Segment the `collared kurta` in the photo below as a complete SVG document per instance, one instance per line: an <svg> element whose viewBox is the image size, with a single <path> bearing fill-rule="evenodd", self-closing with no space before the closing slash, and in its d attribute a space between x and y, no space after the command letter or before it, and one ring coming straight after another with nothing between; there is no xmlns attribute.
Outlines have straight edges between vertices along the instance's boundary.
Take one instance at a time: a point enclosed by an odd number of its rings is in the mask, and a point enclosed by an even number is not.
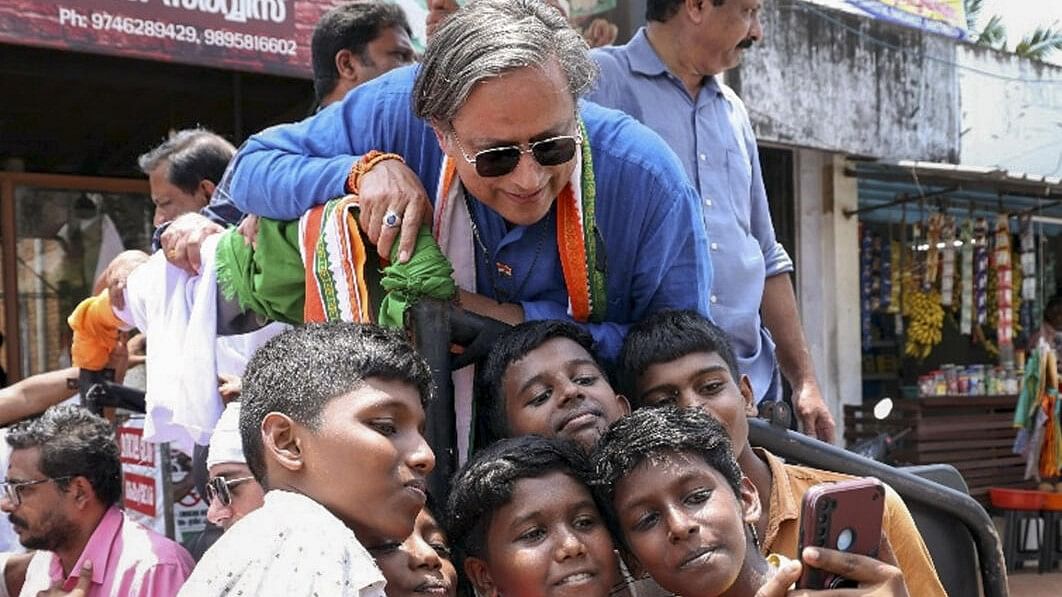
<svg viewBox="0 0 1062 597"><path fill-rule="evenodd" d="M603 323L586 325L594 337L597 350L607 361L616 358L629 325L662 308L687 308L708 315L711 274L706 228L688 225L702 218L700 202L675 156L657 135L626 115L581 101L578 108L587 130L596 185L596 223L605 253L600 262L606 267L607 307ZM412 113L411 96L417 65L392 71L355 89L344 100L299 123L274 127L250 138L239 151L217 191L243 211L281 220L296 219L314 205L343 194L348 174L361 155L373 149L401 154L434 201L444 155L431 127ZM477 293L521 304L527 320L566 318L568 297L557 249L554 208L544 220L529 226L508 226L500 215L473 198L474 216L490 259L477 259ZM499 284L494 266L498 261L511 268L511 278Z"/></svg>
<svg viewBox="0 0 1062 597"><path fill-rule="evenodd" d="M71 591L77 584L83 562L87 559L92 563L92 581L88 593L88 597L172 597L176 595L195 564L186 550L174 541L129 519L115 506L111 506L101 519L69 575L64 574L58 555L47 551L38 551L31 560L20 596L37 596L38 591L45 591L59 583L64 591Z"/></svg>
<svg viewBox="0 0 1062 597"><path fill-rule="evenodd" d="M850 475L784 463L780 458L763 449L755 449L755 454L769 465L772 477L772 487L769 498L760 497L769 508L768 524L761 548L764 555L774 552L796 560L799 532L799 517L804 494L814 485L852 479ZM930 554L903 499L886 484L886 498L881 529L888 541L911 595L930 597L946 597L945 592L937 574Z"/></svg>
<svg viewBox="0 0 1062 597"><path fill-rule="evenodd" d="M703 211L703 222L713 269L713 286L710 299L712 319L729 334L741 371L749 376L758 402L763 399L775 376L774 343L759 314L766 278L794 270L792 261L775 236L759 162L757 145L744 104L732 90L709 76L695 99L690 97L680 79L669 72L650 44L643 27L627 45L600 48L591 53L602 69L598 84L586 99L626 112L662 136L676 154L698 192Z"/></svg>

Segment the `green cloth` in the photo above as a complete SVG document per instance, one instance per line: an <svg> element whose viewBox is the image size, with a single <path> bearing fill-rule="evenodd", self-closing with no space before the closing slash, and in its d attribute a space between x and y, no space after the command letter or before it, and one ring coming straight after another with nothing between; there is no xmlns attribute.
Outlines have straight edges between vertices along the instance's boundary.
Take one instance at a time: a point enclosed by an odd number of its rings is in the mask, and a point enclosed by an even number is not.
<svg viewBox="0 0 1062 597"><path fill-rule="evenodd" d="M257 248L253 249L235 227L224 232L218 244L216 261L219 290L227 300L236 299L243 310L251 310L272 320L295 324L302 324L305 298L305 272L299 247L299 221L279 221L260 218L258 224Z"/></svg>
<svg viewBox="0 0 1062 597"><path fill-rule="evenodd" d="M1035 420L1034 413L1039 404L1039 398L1037 394L1040 383L1041 356L1039 350L1032 350L1027 360L1018 402L1015 410L1013 423L1014 427L1031 427L1031 423Z"/></svg>
<svg viewBox="0 0 1062 597"><path fill-rule="evenodd" d="M299 247L299 221L279 221L259 217L256 250L247 244L235 228L227 230L219 241L216 260L219 289L227 300L237 300L242 309L251 310L272 320L295 324L303 323L305 296L305 271ZM428 226L421 226L411 259L405 264L397 264L398 240L392 246L392 264L383 269L380 285L386 292L375 321L382 326L403 327L405 310L419 298L426 297L441 300L451 300L456 294L457 289L452 277L452 266L440 250ZM376 288L369 288L370 296L380 291Z"/></svg>
<svg viewBox="0 0 1062 597"><path fill-rule="evenodd" d="M422 226L419 230L414 250L409 261L403 264L396 262L400 243L396 240L391 249L392 264L383 269L383 277L380 283L386 294L380 306L377 323L383 326L401 328L404 324L404 316L406 309L420 298L424 297L441 300L451 300L458 292L452 276L453 272L452 266L437 244L428 226Z"/></svg>

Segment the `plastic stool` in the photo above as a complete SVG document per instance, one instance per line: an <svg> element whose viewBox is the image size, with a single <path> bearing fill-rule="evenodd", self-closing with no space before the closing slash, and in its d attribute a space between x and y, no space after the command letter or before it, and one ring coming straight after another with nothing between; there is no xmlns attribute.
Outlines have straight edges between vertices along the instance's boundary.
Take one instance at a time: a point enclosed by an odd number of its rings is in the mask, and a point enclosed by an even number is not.
<svg viewBox="0 0 1062 597"><path fill-rule="evenodd" d="M1038 571L1041 573L1053 571L1057 563L1062 562L1062 544L1059 525L1062 520L1062 493L1051 493L1043 492L1043 498L1042 509L1045 522L1043 538L1040 554Z"/></svg>
<svg viewBox="0 0 1062 597"><path fill-rule="evenodd" d="M1043 536L1038 531L1037 543L1038 549L1025 549L1025 538L1027 537L1029 524L1037 522L1041 519L1041 511L1045 495L1043 492L997 488L989 488L990 501L993 507L1003 512L1005 524L1004 528L1003 547L1004 558L1007 571L1013 571L1021 568L1026 559L1040 559L1043 545Z"/></svg>

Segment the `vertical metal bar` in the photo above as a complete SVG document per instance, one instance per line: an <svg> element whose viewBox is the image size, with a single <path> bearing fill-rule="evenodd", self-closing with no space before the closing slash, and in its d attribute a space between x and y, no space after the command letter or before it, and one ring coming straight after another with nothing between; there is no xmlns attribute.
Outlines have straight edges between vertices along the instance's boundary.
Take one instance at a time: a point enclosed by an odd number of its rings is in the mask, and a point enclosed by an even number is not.
<svg viewBox="0 0 1062 597"><path fill-rule="evenodd" d="M429 492L437 503L445 503L449 481L457 468L457 447L456 420L450 363L450 307L448 303L429 299L421 299L409 309L410 325L413 332L415 347L422 357L428 362L436 388L435 398L426 406L426 428L425 437L435 453L435 468L428 480Z"/></svg>
<svg viewBox="0 0 1062 597"><path fill-rule="evenodd" d="M47 295L43 277L45 274L44 243L42 238L33 238L34 256L33 266L35 270L34 282L35 306L34 320L35 353L35 367L27 371L28 375L45 372L50 369L47 357L48 349ZM74 226L81 225L75 221ZM57 303L60 297L56 296Z"/></svg>
<svg viewBox="0 0 1062 597"><path fill-rule="evenodd" d="M14 185L10 178L0 176L0 255L2 259L3 281L3 298L6 358L6 367L9 383L15 383L21 379L20 338L18 323L18 295L16 262L17 252L17 236L16 213L14 199Z"/></svg>
<svg viewBox="0 0 1062 597"><path fill-rule="evenodd" d="M165 535L172 540L176 540L176 528L174 517L174 505L170 445L168 442L159 444L160 456L158 460L162 485L161 490L162 494L163 512L165 527Z"/></svg>

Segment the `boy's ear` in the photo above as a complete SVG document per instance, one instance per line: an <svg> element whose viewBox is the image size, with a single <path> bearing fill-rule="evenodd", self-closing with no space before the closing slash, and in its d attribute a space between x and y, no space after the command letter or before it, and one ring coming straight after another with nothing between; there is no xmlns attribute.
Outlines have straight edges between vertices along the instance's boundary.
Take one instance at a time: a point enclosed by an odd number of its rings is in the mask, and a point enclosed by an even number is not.
<svg viewBox="0 0 1062 597"><path fill-rule="evenodd" d="M286 415L272 411L262 420L261 429L264 453L282 467L293 472L302 469L304 465L301 442L296 424Z"/></svg>
<svg viewBox="0 0 1062 597"><path fill-rule="evenodd" d="M750 377L742 373L738 382L739 389L745 402L745 412L747 416L753 417L758 416L758 411L755 402L755 398L751 384Z"/></svg>
<svg viewBox="0 0 1062 597"><path fill-rule="evenodd" d="M762 508L759 496L757 490L748 477L743 476L741 480L740 493L743 518L744 522L755 524L759 519L762 513Z"/></svg>
<svg viewBox="0 0 1062 597"><path fill-rule="evenodd" d="M471 556L467 556L464 561L464 567L466 575L474 587L476 595L483 597L494 596L498 594L497 588L489 571L488 565L484 560Z"/></svg>
<svg viewBox="0 0 1062 597"><path fill-rule="evenodd" d="M624 416L630 415L632 411L630 403L628 399L624 395L620 394L616 394L616 398L621 407Z"/></svg>

